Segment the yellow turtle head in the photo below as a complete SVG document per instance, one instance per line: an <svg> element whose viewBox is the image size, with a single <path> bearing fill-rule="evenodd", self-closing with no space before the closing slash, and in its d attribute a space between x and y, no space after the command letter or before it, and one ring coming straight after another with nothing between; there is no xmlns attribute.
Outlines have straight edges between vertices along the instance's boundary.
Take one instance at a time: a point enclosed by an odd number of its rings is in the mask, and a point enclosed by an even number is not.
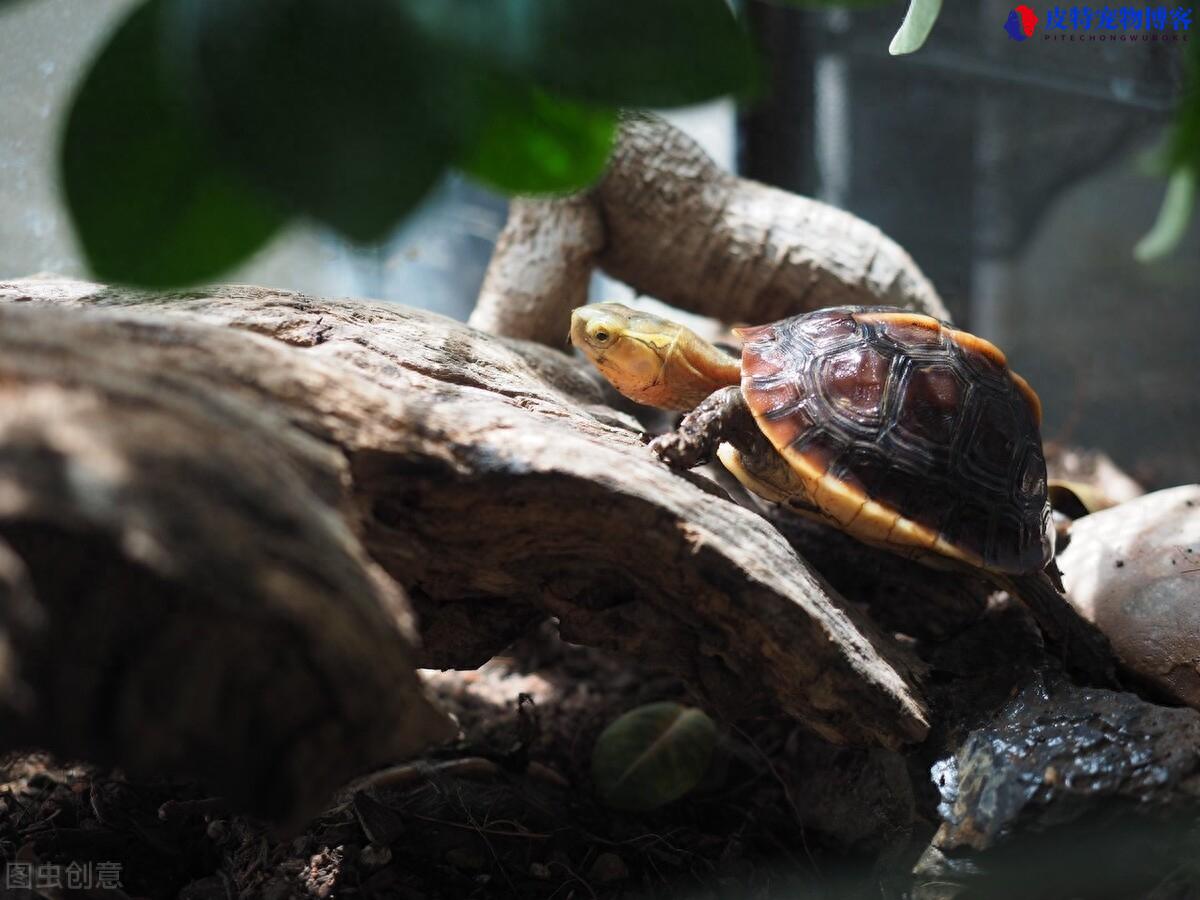
<svg viewBox="0 0 1200 900"><path fill-rule="evenodd" d="M690 410L715 390L740 381L740 365L737 361L678 323L613 302L605 302L577 308L572 315L570 337L572 342L600 371L620 393L638 402L665 409Z"/></svg>

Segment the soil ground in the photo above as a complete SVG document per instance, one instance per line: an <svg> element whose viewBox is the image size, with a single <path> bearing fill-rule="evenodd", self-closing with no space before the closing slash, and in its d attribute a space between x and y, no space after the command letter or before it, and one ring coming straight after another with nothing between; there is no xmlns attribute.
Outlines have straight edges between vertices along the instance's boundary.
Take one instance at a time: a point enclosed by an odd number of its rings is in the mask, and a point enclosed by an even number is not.
<svg viewBox="0 0 1200 900"><path fill-rule="evenodd" d="M596 651L563 644L549 626L475 672L429 674L430 687L463 728L461 739L390 777L401 782L343 795L297 835L278 834L262 823L234 814L195 781L143 780L33 753L10 756L0 764L0 848L8 864L6 897L189 898L395 897L405 900L453 900L514 896L561 900L623 896L683 898L825 896L835 873L853 860L844 843L805 827L791 790L790 771L805 739L783 720L757 720L726 728L705 783L688 796L654 813L634 815L607 809L595 799L589 775L591 749L599 732L618 715L647 701L688 698L676 679ZM876 898L887 885L860 867L861 886ZM119 891L100 885L102 865L110 875L119 864ZM32 878L34 889L20 889L21 877Z"/></svg>

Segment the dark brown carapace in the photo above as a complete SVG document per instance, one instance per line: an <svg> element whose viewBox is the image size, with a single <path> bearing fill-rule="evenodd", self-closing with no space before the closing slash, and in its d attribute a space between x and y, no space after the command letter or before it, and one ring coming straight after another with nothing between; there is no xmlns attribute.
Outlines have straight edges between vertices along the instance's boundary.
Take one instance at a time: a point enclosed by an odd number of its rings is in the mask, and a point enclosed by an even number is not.
<svg viewBox="0 0 1200 900"><path fill-rule="evenodd" d="M997 572L1026 573L1043 569L1053 553L1040 427L1040 401L1025 381L1009 370L1004 355L989 342L926 316L879 307L847 307L822 310L762 327L743 329L742 392L763 433L801 478L808 503L861 539L919 557L931 553Z"/></svg>

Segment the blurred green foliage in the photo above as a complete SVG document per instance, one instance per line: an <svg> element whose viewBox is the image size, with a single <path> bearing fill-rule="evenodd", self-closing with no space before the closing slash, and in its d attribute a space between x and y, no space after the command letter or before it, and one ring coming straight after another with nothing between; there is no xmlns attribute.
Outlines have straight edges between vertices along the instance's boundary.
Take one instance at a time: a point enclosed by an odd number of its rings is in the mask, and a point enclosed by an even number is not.
<svg viewBox="0 0 1200 900"><path fill-rule="evenodd" d="M618 107L669 107L755 91L759 62L742 27L723 0L400 0L143 0L111 35L79 85L63 132L61 170L67 204L92 270L106 280L154 286L179 285L214 277L251 255L293 218L312 218L361 243L384 238L452 167L506 192L555 193L582 189L599 178L612 148ZM1200 40L1188 43L1189 80L1170 151L1170 186L1159 222L1136 249L1140 259L1156 259L1174 249L1190 221L1200 164ZM942 0L913 0L890 48L893 53L915 52L929 36ZM880 0L784 0L800 6L859 6Z"/></svg>
<svg viewBox="0 0 1200 900"><path fill-rule="evenodd" d="M480 65L529 79L561 95L605 105L670 107L700 102L727 93L743 92L751 86L754 60L750 44L723 0L641 0L634 4L617 0L403 0L422 39L467 65Z"/></svg>
<svg viewBox="0 0 1200 900"><path fill-rule="evenodd" d="M1185 62L1185 76L1186 80L1184 101L1179 107L1170 147L1170 161L1174 169L1183 166L1200 167L1200 40L1192 40L1188 41Z"/></svg>
<svg viewBox="0 0 1200 900"><path fill-rule="evenodd" d="M264 244L285 221L269 201L213 156L196 124L179 114L157 75L157 39L161 3L154 2L138 8L112 35L77 92L62 143L61 172L66 199L86 255L96 275L106 280L132 282L149 286L169 286L199 280L230 267Z"/></svg>
<svg viewBox="0 0 1200 900"><path fill-rule="evenodd" d="M62 145L62 174L68 205L92 269L107 280L165 287L213 277L256 251L280 227L295 216L318 220L354 240L368 242L386 236L452 166L508 192L561 193L586 187L601 174L612 146L619 106L673 106L751 91L755 83L755 59L748 38L723 0L643 0L635 6L598 0L144 0L112 35L81 82L68 117Z"/></svg>
<svg viewBox="0 0 1200 900"><path fill-rule="evenodd" d="M527 84L497 79L487 91L487 115L479 135L458 162L460 168L487 184L508 192L529 194L561 192L588 185L597 179L604 169L616 135L617 111L560 98Z"/></svg>
<svg viewBox="0 0 1200 900"><path fill-rule="evenodd" d="M1135 247L1135 257L1144 262L1156 261L1168 255L1180 244L1193 216L1200 172L1200 40L1193 39L1188 42L1185 60L1185 79L1184 96L1176 115L1164 168L1168 174L1168 185L1162 208L1154 227Z"/></svg>

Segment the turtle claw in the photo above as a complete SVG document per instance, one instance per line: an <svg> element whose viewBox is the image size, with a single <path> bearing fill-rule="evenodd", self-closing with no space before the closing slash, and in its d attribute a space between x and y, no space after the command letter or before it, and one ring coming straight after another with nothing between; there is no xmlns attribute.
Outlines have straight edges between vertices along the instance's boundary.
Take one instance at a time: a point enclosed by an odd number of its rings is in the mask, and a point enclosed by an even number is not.
<svg viewBox="0 0 1200 900"><path fill-rule="evenodd" d="M711 462L730 425L744 412L748 417L738 386L728 386L715 392L682 418L677 429L654 439L650 444L651 450L663 461L674 468L689 469Z"/></svg>
<svg viewBox="0 0 1200 900"><path fill-rule="evenodd" d="M690 469L711 461L711 448L703 445L709 442L700 442L680 431L675 431L656 437L649 443L649 448L659 459L675 469Z"/></svg>

